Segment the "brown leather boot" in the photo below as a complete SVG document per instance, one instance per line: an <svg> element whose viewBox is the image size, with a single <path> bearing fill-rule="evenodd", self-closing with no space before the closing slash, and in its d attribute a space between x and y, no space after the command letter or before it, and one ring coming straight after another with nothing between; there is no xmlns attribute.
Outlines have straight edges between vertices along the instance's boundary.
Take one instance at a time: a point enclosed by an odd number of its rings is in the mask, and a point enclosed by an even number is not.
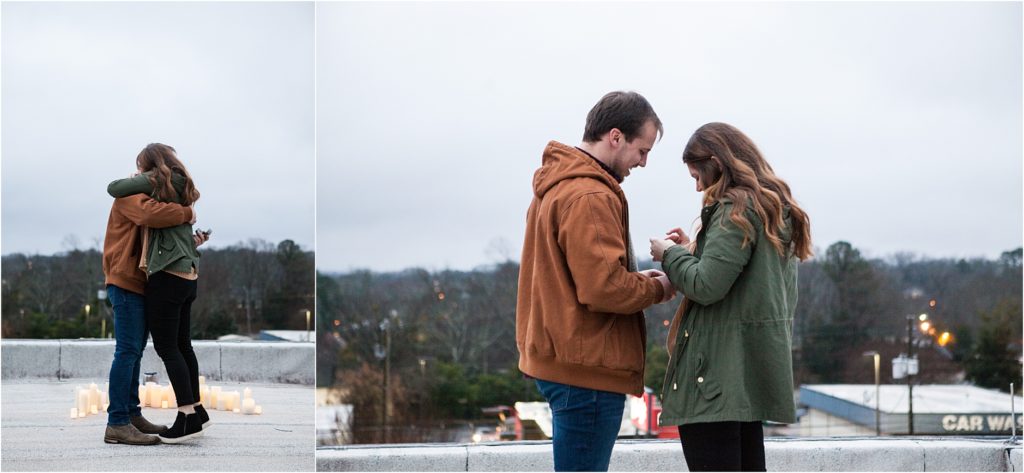
<svg viewBox="0 0 1024 473"><path fill-rule="evenodd" d="M124 424L126 425L112 426L108 425L105 430L104 439L105 443L115 444L119 443L133 445L152 445L160 443L159 437L152 435L147 435L142 433L133 424Z"/></svg>
<svg viewBox="0 0 1024 473"><path fill-rule="evenodd" d="M130 419L131 424L138 429L141 433L150 434L160 434L167 431L168 427L164 425L156 425L151 423L141 415L137 416L132 416Z"/></svg>

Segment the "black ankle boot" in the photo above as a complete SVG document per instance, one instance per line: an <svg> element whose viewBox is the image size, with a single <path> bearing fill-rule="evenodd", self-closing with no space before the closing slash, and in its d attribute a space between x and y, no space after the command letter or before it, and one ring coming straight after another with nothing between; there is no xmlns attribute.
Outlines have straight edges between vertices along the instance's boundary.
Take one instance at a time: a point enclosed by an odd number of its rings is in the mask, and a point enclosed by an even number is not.
<svg viewBox="0 0 1024 473"><path fill-rule="evenodd" d="M178 412L175 422L167 431L160 434L159 437L163 443L180 443L193 438L200 436L202 432L202 426L199 416L196 414L187 415L181 412Z"/></svg>
<svg viewBox="0 0 1024 473"><path fill-rule="evenodd" d="M211 423L210 418L207 412L203 406L200 404L194 407L196 413L199 417L203 430L207 429Z"/></svg>

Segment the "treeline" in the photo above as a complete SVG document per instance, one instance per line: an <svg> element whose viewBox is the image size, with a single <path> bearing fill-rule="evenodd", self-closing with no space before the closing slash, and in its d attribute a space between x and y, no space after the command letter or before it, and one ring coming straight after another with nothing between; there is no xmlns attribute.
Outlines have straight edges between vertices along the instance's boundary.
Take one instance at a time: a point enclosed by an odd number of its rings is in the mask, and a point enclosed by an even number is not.
<svg viewBox="0 0 1024 473"><path fill-rule="evenodd" d="M224 248L200 248L202 255L199 265L198 296L192 307L192 338L197 339L213 339L226 334L253 335L264 329L306 330L305 310L314 310L314 256L289 239L276 244L257 238ZM104 281L101 252L94 248L73 248L55 255L10 254L2 257L2 336L6 338L105 338L113 332L112 313L109 301L100 299Z"/></svg>
<svg viewBox="0 0 1024 473"><path fill-rule="evenodd" d="M353 433L357 442L380 442L380 424L415 426L450 419L479 419L482 408L542 398L516 368L515 320L518 262L508 261L470 271L428 271L417 268L395 273L356 272L317 275L318 320L317 381L319 386L340 388L343 399L354 405ZM794 383L872 383L874 370L864 351L875 350L883 355L883 382L891 377L888 360L907 350L907 315L915 316L911 340L922 364L917 382L955 382L966 379L982 386L1007 390L1010 381L1020 382L1022 265L1020 248L1003 253L999 259L930 259L903 253L888 259L867 259L848 242L837 242L799 266L800 298L794 323ZM647 309L648 345L646 384L660 393L667 355L665 344L670 321L681 299ZM384 369L390 367L388 415L384 416ZM921 330L917 316L927 313L931 332ZM405 428L406 441L417 441L414 428ZM648 259L640 268L656 267ZM939 338L947 330L950 334L941 344Z"/></svg>

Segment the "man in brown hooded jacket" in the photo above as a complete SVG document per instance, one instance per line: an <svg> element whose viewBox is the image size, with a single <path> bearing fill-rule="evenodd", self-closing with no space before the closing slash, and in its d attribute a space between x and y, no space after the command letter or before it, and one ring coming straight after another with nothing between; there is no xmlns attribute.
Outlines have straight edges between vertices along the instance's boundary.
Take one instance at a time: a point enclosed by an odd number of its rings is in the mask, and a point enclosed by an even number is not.
<svg viewBox="0 0 1024 473"><path fill-rule="evenodd" d="M551 141L543 152L542 165L534 174L534 198L529 208L519 279L516 340L520 354L519 369L536 381L552 410L554 463L556 471L606 471L622 417L626 394L642 394L646 344L644 308L671 299L675 292L665 275L655 269L638 273L629 235L628 205L620 184L633 168L645 166L648 154L663 128L647 99L634 92L613 92L604 96L589 112L582 145L574 147Z"/></svg>

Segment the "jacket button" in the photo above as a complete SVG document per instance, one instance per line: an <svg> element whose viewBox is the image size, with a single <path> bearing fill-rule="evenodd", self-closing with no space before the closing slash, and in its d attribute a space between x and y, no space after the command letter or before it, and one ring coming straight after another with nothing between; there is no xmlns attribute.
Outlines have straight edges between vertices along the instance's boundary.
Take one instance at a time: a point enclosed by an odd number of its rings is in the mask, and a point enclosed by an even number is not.
<svg viewBox="0 0 1024 473"><path fill-rule="evenodd" d="M698 383L703 383L704 379L703 377L698 377L697 380Z"/></svg>
<svg viewBox="0 0 1024 473"><path fill-rule="evenodd" d="M689 337L688 331L685 331L684 329L684 337L687 338Z"/></svg>

